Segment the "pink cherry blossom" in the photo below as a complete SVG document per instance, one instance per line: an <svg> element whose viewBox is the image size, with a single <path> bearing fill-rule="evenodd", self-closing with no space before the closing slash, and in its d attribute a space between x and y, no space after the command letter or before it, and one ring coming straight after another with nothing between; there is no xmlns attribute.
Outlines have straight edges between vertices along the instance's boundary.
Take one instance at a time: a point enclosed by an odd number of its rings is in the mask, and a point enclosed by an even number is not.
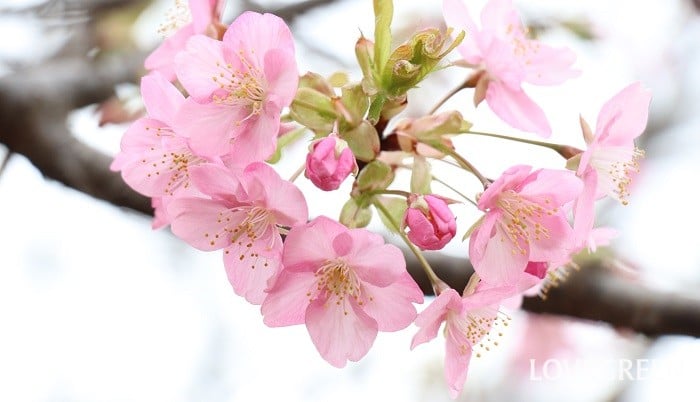
<svg viewBox="0 0 700 402"><path fill-rule="evenodd" d="M121 151L115 158L111 166L112 170L120 170L124 181L135 190L147 196L158 197L188 194L192 195L196 193L189 180L189 168L207 161L203 158L195 155L189 147L186 139L177 133L172 127L174 119L184 102L184 96L160 74L156 72L142 78L141 85L141 92L148 115L134 122L123 136L121 143Z"/></svg>
<svg viewBox="0 0 700 402"><path fill-rule="evenodd" d="M574 232L567 219L563 206L573 200L581 191L582 184L576 176L568 171L542 169L531 172L530 166L514 166L503 173L501 177L491 184L479 198L478 207L486 213L481 223L471 235L469 253L472 264L483 281L493 285L502 284L514 285L521 277L529 262L548 262L566 260L575 246Z"/></svg>
<svg viewBox="0 0 700 402"><path fill-rule="evenodd" d="M422 293L406 270L404 257L398 248L384 243L383 238L364 229L350 229L324 216L320 216L307 224L293 227L286 238L282 257L283 269L262 305L263 321L270 326L283 326L305 323L312 340L322 357L335 367L344 367L347 361L358 361L367 353L379 331L396 331L406 327L416 318L416 310L412 303L421 303L423 299Z"/></svg>
<svg viewBox="0 0 700 402"><path fill-rule="evenodd" d="M195 247L202 250L224 249L224 262L227 274L235 292L256 305L263 301L268 282L272 282L279 271L283 245L279 230L280 226L289 227L306 222L308 215L306 202L300 190L291 183L282 179L269 165L260 162L249 165L243 172L234 172L221 166L209 164L191 168L191 177L196 187L210 198L184 197L173 200L167 205L167 211L172 220L172 232Z"/></svg>
<svg viewBox="0 0 700 402"><path fill-rule="evenodd" d="M409 206L404 217L403 225L409 229L407 235L410 241L423 250L438 250L443 248L456 234L456 221L454 216L444 199L433 195L421 195L411 194L408 199Z"/></svg>
<svg viewBox="0 0 700 402"><path fill-rule="evenodd" d="M227 30L221 42L202 35L196 35L189 39L185 49L176 56L176 70L178 78L190 95L178 116L177 127L186 136L190 138L190 144L195 151L203 155L216 156L235 152L236 158L247 163L264 160L274 152L280 125L280 115L283 108L289 106L296 93L298 76L291 33L284 21L274 15L245 12L236 19Z"/></svg>
<svg viewBox="0 0 700 402"><path fill-rule="evenodd" d="M305 176L310 179L315 186L325 191L330 191L338 189L343 181L353 172L357 172L358 168L356 160L351 150L345 141L339 138L335 134L314 142L311 146L306 161Z"/></svg>
<svg viewBox="0 0 700 402"><path fill-rule="evenodd" d="M186 41L195 34L205 34L216 38L221 25L221 14L225 2L221 0L189 0L189 6L184 4L182 0L176 0L175 9L168 15L168 19L159 30L164 34L169 36L146 59L144 65L146 69L160 72L170 81L174 81L176 77L174 66L174 60L177 53L185 48Z"/></svg>
<svg viewBox="0 0 700 402"><path fill-rule="evenodd" d="M415 323L419 328L412 341L411 349L436 337L441 324L445 321L445 374L451 397L456 398L462 390L467 375L469 363L474 351L479 357L481 352L490 350L491 346L498 345L498 341L491 336L492 328L508 326L509 317L499 313L498 308L501 301L513 294L513 287L502 287L479 290L461 297L454 289L448 289L444 291L416 318ZM500 337L501 333L496 332Z"/></svg>
<svg viewBox="0 0 700 402"><path fill-rule="evenodd" d="M646 126L651 95L639 82L626 87L605 103L599 113L594 135L586 122L581 118L582 131L588 146L584 152L574 157L579 160L576 174L581 177L585 185L581 196L577 199L575 207L575 226L578 238L584 242L593 226L594 216L594 204L596 200L606 195L616 199L626 205L633 176L639 172L639 161L645 153L634 146L634 140L641 135Z"/></svg>
<svg viewBox="0 0 700 402"><path fill-rule="evenodd" d="M448 25L466 31L466 37L458 49L467 64L478 68L474 101L477 105L485 98L492 111L506 122L516 128L526 131L534 132L546 137L551 134L551 129L543 110L522 90L522 83L529 83L539 85L556 85L578 75L578 71L571 69L576 57L572 50L553 48L538 41L529 39L511 0L490 0L483 9L481 15L481 27L477 28L462 0L444 0L443 5L444 16Z"/></svg>

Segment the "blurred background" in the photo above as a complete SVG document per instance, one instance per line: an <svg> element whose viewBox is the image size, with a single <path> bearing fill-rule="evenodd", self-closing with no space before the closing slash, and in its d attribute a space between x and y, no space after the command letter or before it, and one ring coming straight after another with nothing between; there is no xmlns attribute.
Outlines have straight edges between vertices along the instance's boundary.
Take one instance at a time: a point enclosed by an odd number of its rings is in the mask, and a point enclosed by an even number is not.
<svg viewBox="0 0 700 402"><path fill-rule="evenodd" d="M366 358L341 370L329 366L316 352L303 326L271 329L263 325L258 309L232 294L219 254L195 251L165 230L150 231L150 218L44 178L36 162L23 157L39 145L26 137L23 151L12 151L27 133L20 129L24 120L63 116L57 102L44 102L56 93L30 90L41 86L60 88L57 60L79 58L89 60L126 54L140 64L145 54L162 40L157 30L173 2L125 0L0 0L0 81L38 71L26 87L37 113L17 117L17 122L0 128L0 401L338 401L450 401L443 375L443 338L409 351L415 326L396 333L381 333ZM525 88L548 114L554 131L553 141L584 147L577 119L581 113L592 125L602 104L630 82L642 81L653 93L649 124L640 144L647 152L628 207L610 203L599 210L601 221L621 232L607 252L609 274L662 295L686 297L695 317L700 279L700 226L698 176L700 167L700 16L697 2L685 0L530 0L515 2L532 33L549 44L572 47L577 53L581 77L556 88ZM672 336L647 337L625 328L575 319L513 311L513 326L499 347L473 361L460 401L697 401L696 374L700 368L700 342L693 337ZM300 72L310 70L326 75L342 70L359 80L353 49L360 31L370 38L374 27L370 0L259 1L228 1L225 20L229 22L244 9L283 10L295 35ZM137 85L124 83L115 88L119 102L100 99L69 113L65 123L72 138L56 142L44 158L71 163L62 151L76 140L108 155L116 154L126 124L115 123L140 106ZM477 137L454 142L477 167L492 178L516 162L562 168L561 158L546 151ZM442 25L440 1L395 0L394 31L397 41L419 28ZM434 74L410 97L406 116L419 116L464 79L466 71L452 68ZM499 122L485 105L474 108L467 90L451 99L442 109L458 108L480 130L526 136ZM338 215L343 197L316 191L302 179L312 214ZM296 169L307 141L299 141L281 161L280 170ZM456 207L462 232L479 216L470 207ZM468 248L455 239L445 253L465 257ZM475 17L484 1L468 1ZM0 90L0 104L10 102Z"/></svg>

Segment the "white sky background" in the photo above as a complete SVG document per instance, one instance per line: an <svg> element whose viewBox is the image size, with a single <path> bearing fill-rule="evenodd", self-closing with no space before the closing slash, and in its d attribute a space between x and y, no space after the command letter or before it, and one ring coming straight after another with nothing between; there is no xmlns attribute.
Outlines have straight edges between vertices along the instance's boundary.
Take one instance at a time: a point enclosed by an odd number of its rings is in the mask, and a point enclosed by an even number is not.
<svg viewBox="0 0 700 402"><path fill-rule="evenodd" d="M197 252L165 231L151 232L149 221L45 180L21 156L12 158L0 182L0 401L265 401L449 400L442 375L442 338L409 352L408 348L415 327L393 334L381 333L367 357L339 371L319 358L303 326L273 329L263 326L258 310L233 294L226 279L219 253ZM581 146L577 117L581 112L593 125L602 102L633 80L640 80L653 90L651 126L669 125L650 144L648 159L629 208L613 206L605 215L623 233L617 244L624 258L640 265L644 283L662 289L697 294L700 277L700 238L697 234L697 174L700 170L700 118L696 106L700 101L700 21L684 1L583 1L541 0L517 2L526 17L548 19L560 16L589 18L602 40L593 44L578 41L566 31L556 29L541 38L551 44L565 44L577 50L582 77L558 88L527 88L546 110L555 131L555 140ZM587 369L559 381L518 381L511 360L523 337L525 317L514 313L515 326L500 349L473 363L462 400L581 401L602 400L627 383L616 381L614 373ZM570 339L575 351L591 361L626 356L660 359L668 367L689 367L672 377L656 371L648 380L632 384L622 401L694 400L699 341L672 337L654 345L647 355L638 342L619 339L609 329L578 325L566 329L566 338L546 332L533 339L547 338L546 346L553 348L563 339ZM348 64L353 62L353 47L359 28L370 38L372 33L371 1L340 1L336 6L301 17L295 25L300 67L328 74L336 69L329 60L310 51L302 42L310 43ZM515 162L560 167L557 156L516 145L503 150L504 142L470 138L456 142L473 163L493 177ZM40 47L30 54L25 51L46 38L39 26L0 15L0 35L20 39L0 42L0 60L40 58L44 52ZM97 131L90 109L77 114L72 122L79 136L115 152L123 127ZM512 133L516 131L497 121L485 105L470 109L469 93L463 93L445 107L457 107L482 130ZM397 21L424 21L427 25L439 18L439 2L396 0ZM323 194L302 181L312 210L335 216L340 206L335 196ZM447 72L436 75L433 86L426 85L414 99L436 98L462 78ZM134 28L143 43L153 42L162 11L153 11ZM478 216L466 207L458 208L462 232ZM454 240L448 251L466 255L466 246ZM301 159L283 162L284 171L295 170ZM412 114L429 109L430 104L411 108Z"/></svg>

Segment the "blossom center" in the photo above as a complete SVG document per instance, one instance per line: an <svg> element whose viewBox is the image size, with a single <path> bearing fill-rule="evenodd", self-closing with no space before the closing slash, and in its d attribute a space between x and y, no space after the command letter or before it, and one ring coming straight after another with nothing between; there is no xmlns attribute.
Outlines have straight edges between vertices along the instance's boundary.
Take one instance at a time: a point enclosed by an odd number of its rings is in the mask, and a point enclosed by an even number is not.
<svg viewBox="0 0 700 402"><path fill-rule="evenodd" d="M461 339L467 341L458 344L460 354L465 354L470 350L476 349L476 357L481 357L481 352L491 350L491 348L499 345L498 338L503 336L503 329L509 325L510 317L498 311L494 311L485 307L480 309L471 311L464 316L456 312L450 311L447 320L451 320L453 324L452 328L446 326L445 331L456 330L463 336L452 336L456 340Z"/></svg>
<svg viewBox="0 0 700 402"><path fill-rule="evenodd" d="M618 199L624 206L629 203L628 198L630 194L629 187L631 185L633 175L639 172L639 160L644 157L644 151L634 147L630 148L626 147L603 147L593 150L590 164L598 172L598 188L612 197Z"/></svg>
<svg viewBox="0 0 700 402"><path fill-rule="evenodd" d="M524 245L529 245L531 241L537 241L550 238L550 230L541 223L543 217L552 215L558 211L557 208L549 208L548 205L552 203L547 197L543 197L542 204L524 197L512 190L507 190L500 195L497 202L497 206L503 211L503 215L500 221L502 228L506 235L513 245L512 254L519 253L525 255L527 252Z"/></svg>
<svg viewBox="0 0 700 402"><path fill-rule="evenodd" d="M216 63L218 74L213 76L212 79L224 93L223 95L215 94L213 97L213 101L218 104L246 109L245 110L249 113L236 123L239 124L261 112L266 98L266 82L262 73L253 63L251 63L243 50L239 50L238 57L240 62L238 66L234 66L230 63L224 64L220 62ZM254 53L253 49L249 53Z"/></svg>
<svg viewBox="0 0 700 402"><path fill-rule="evenodd" d="M359 280L353 271L343 259L338 258L333 260L326 260L314 274L317 279L315 289L306 294L312 301L320 297L326 299L328 303L335 301L335 305L340 305L350 298L355 300L360 306L364 304L362 297L361 285ZM343 313L347 315L347 310Z"/></svg>

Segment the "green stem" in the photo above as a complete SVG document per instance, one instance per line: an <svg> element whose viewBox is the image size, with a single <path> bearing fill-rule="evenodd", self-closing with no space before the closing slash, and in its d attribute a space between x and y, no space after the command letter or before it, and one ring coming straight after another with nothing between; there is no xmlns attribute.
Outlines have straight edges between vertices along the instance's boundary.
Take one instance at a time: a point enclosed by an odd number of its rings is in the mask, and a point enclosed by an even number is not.
<svg viewBox="0 0 700 402"><path fill-rule="evenodd" d="M305 169L306 165L304 162L304 164L300 166L300 168L296 170L292 176L291 176L289 180L290 182L294 182L301 174Z"/></svg>
<svg viewBox="0 0 700 402"><path fill-rule="evenodd" d="M395 222L389 211L383 206L379 200L374 199L373 204L385 217L388 222L390 222L396 231L418 260L433 286L436 295L440 293L438 289L444 289L446 285L435 273L428 262L422 254L416 247L407 237L405 233L401 229L398 223Z"/></svg>
<svg viewBox="0 0 700 402"><path fill-rule="evenodd" d="M478 207L477 203L447 183L440 179L435 176L431 176L433 180L443 185L452 191L457 194L470 203L476 207Z"/></svg>
<svg viewBox="0 0 700 402"><path fill-rule="evenodd" d="M401 196L407 198L409 197L410 193L402 190L390 190L386 189L384 190L375 190L364 193L364 194L371 195L383 195L381 194L390 195L396 195Z"/></svg>
<svg viewBox="0 0 700 402"><path fill-rule="evenodd" d="M464 84L460 85L460 86L455 88L445 95L427 114L427 115L431 115L433 114L453 96L462 90L466 88Z"/></svg>
<svg viewBox="0 0 700 402"><path fill-rule="evenodd" d="M542 141L532 140L504 135L492 133L476 131L469 130L465 134L471 134L490 137L503 139L513 141L525 143L551 149L561 154L565 147L568 146L564 145L552 143Z"/></svg>
<svg viewBox="0 0 700 402"><path fill-rule="evenodd" d="M445 146L441 146L437 147L432 145L437 149L447 155L451 156L461 167L470 172L479 180L485 189L491 184L491 181L482 174L468 161L454 150L450 148Z"/></svg>

